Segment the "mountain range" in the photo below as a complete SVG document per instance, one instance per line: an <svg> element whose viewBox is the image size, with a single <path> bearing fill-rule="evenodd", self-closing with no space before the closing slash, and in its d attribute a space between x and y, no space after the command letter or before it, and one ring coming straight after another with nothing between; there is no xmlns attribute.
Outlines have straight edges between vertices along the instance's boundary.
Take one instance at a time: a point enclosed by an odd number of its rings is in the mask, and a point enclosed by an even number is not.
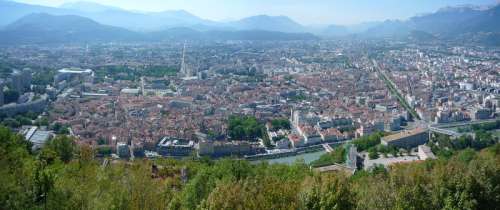
<svg viewBox="0 0 500 210"><path fill-rule="evenodd" d="M34 13L23 17L0 30L0 44L40 44L63 43L102 42L152 41L185 40L265 40L307 40L318 39L314 35L306 33L289 33L273 31L253 30L221 31L214 30L206 31L200 31L185 27L178 27L152 32L138 32L118 27L101 24L88 18L74 15L52 15L45 13Z"/></svg>
<svg viewBox="0 0 500 210"><path fill-rule="evenodd" d="M148 12L128 11L120 8L86 2L76 2L64 4L59 7L48 7L0 0L0 42L4 43L21 41L30 43L53 42L58 40L69 41L111 41L184 39L188 38L197 39L274 40L291 40L316 39L316 36L325 37L334 37L356 35L362 37L391 37L410 38L420 40L451 39L457 38L478 40L492 44L500 44L500 5L487 8L465 7L455 7L445 8L433 13L418 16L405 20L390 20L382 22L374 22L348 26L332 25L317 27L304 26L285 16L273 16L261 15L244 18L236 21L220 22L202 19L183 10L156 12ZM44 34L57 34L52 37ZM86 37L91 33L95 37Z"/></svg>

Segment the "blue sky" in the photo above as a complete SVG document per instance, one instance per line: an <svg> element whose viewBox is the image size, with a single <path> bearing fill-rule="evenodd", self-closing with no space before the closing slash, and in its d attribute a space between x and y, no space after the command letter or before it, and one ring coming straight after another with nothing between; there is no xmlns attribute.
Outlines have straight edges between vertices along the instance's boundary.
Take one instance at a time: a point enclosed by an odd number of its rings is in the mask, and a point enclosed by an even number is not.
<svg viewBox="0 0 500 210"><path fill-rule="evenodd" d="M217 20L233 20L249 16L262 14L273 15L285 15L290 17L300 23L309 25L322 24L351 24L370 21L377 21L389 19L405 19L415 15L433 12L443 7L468 4L479 5L492 5L499 0L87 0L99 3L119 7L130 10L151 11L174 10L182 9L206 19ZM19 2L52 6L57 6L67 2L72 2L76 0L15 0Z"/></svg>

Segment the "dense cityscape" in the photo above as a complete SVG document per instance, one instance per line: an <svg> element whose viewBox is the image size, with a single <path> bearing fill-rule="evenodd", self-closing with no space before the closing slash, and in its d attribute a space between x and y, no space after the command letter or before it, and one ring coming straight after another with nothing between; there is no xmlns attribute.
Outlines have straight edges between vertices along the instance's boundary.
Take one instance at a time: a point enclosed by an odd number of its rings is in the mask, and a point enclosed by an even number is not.
<svg viewBox="0 0 500 210"><path fill-rule="evenodd" d="M312 38L288 38L281 40L257 38L194 39L153 40L127 41L24 42L0 45L0 165L0 209L425 209L499 209L500 135L500 46L474 40L485 35L480 33L467 43L460 39L433 39L389 37L369 38L357 35ZM491 9L498 18L499 6Z"/></svg>

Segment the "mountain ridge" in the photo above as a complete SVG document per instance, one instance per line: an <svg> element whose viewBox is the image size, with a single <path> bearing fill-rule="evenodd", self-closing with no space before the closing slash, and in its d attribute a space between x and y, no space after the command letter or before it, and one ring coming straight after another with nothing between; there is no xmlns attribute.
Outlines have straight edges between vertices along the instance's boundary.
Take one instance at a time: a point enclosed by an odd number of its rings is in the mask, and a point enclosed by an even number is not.
<svg viewBox="0 0 500 210"><path fill-rule="evenodd" d="M122 28L102 24L88 18L74 15L52 15L44 13L37 13L28 15L10 24L0 31L0 44L35 44L56 43L79 42L108 42L131 41L156 41L179 40L253 40L257 41L278 40L307 40L318 39L314 35L306 33L289 33L272 31L256 30L227 31L221 30L200 31L184 27L172 28L154 32L137 32Z"/></svg>

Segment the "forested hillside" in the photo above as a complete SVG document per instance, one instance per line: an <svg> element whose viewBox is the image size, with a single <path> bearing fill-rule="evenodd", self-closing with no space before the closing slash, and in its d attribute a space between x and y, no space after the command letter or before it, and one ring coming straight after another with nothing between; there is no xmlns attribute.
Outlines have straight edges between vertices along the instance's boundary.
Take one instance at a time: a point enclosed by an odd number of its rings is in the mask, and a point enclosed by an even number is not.
<svg viewBox="0 0 500 210"><path fill-rule="evenodd" d="M19 136L12 133L7 128L0 128L0 209L213 209L420 209L500 209L500 144L478 151L468 149L457 152L449 158L394 166L388 171L382 168L378 168L371 172L360 171L351 177L341 174L319 174L310 170L309 166L303 163L297 163L291 166L283 165L255 164L245 161L224 159L215 161L204 159L172 160L138 160L129 163L119 162L111 162L103 165L100 160L93 159L93 151L88 147L75 145L70 137L58 137L53 140L41 151L35 154L30 153L30 145Z"/></svg>

